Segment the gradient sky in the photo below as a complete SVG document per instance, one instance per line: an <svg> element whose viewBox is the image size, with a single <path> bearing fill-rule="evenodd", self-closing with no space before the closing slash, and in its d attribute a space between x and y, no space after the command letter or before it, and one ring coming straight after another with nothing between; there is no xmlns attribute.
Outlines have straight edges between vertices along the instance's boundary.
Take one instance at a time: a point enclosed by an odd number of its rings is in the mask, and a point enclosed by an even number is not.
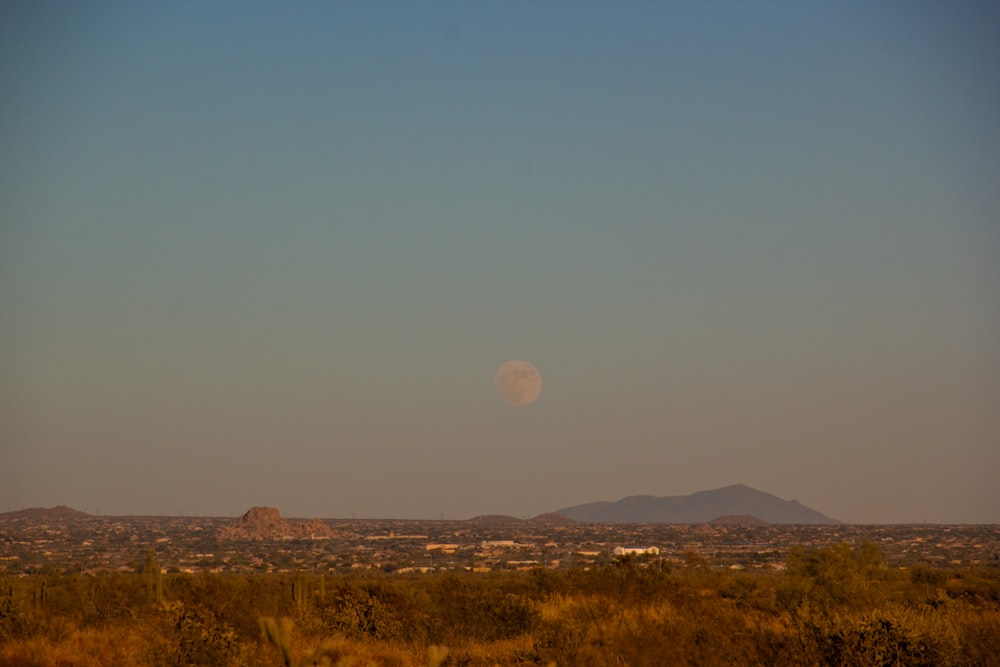
<svg viewBox="0 0 1000 667"><path fill-rule="evenodd" d="M285 516L431 518L500 513L522 516L634 494L679 495L741 482L850 522L995 522L1000 516L1000 5L974 2L550 2L31 2L0 4L0 511L61 504L104 514L238 515L253 505L275 505ZM507 359L529 359L545 377L541 398L527 409L508 408L494 393L493 372Z"/></svg>

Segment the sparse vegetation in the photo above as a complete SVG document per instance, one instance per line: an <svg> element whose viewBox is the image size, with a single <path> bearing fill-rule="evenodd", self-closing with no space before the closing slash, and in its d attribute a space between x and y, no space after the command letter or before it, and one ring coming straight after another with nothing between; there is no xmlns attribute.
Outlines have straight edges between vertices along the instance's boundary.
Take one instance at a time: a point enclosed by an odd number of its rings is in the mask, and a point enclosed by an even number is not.
<svg viewBox="0 0 1000 667"><path fill-rule="evenodd" d="M163 574L150 553L140 572L99 575L53 572L0 580L0 667L131 665L293 665L418 666L428 665L760 665L996 665L1000 649L1000 572L993 568L888 570L877 546L795 549L785 572L729 570L695 559L674 568L659 559L620 558L601 568L479 574L389 575L377 571L351 576L304 574Z"/></svg>

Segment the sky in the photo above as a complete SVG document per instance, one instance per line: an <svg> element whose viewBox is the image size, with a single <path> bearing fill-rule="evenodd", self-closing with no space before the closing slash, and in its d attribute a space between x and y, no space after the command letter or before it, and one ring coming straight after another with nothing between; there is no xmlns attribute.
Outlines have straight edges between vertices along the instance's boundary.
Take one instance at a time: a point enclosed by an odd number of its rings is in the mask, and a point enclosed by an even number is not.
<svg viewBox="0 0 1000 667"><path fill-rule="evenodd" d="M1000 12L997 3L893 2L97 2L4 2L0 16L0 511L61 504L98 514L237 515L258 504L292 517L461 519L488 513L528 517L581 503L641 494L667 497L742 483L853 523L1000 522ZM495 394L493 372L512 358L530 361L544 377L541 396L529 407L510 407Z"/></svg>

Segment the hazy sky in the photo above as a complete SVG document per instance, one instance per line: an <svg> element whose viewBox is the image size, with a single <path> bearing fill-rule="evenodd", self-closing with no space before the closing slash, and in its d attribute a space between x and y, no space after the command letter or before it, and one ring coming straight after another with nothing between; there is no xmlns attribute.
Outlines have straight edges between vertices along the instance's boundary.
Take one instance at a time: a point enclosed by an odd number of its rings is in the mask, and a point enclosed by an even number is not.
<svg viewBox="0 0 1000 667"><path fill-rule="evenodd" d="M973 2L330 2L31 2L0 4L0 511L63 504L101 514L238 514L257 504L277 506L285 516L456 518L496 512L523 516L632 494L679 495L741 482L852 522L991 522L1000 515L1000 6ZM507 359L528 359L545 378L541 398L528 408L510 408L494 393L493 372Z"/></svg>

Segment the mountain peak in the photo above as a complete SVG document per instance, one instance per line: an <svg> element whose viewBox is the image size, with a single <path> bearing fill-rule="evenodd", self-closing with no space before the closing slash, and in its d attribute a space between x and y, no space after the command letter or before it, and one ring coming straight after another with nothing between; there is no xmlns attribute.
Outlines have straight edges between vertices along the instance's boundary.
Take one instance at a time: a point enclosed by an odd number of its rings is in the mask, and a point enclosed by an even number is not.
<svg viewBox="0 0 1000 667"><path fill-rule="evenodd" d="M716 489L701 491L685 496L673 496L657 497L645 495L629 496L615 502L597 502L574 506L558 510L557 514L580 521L592 522L655 523L705 523L724 516L752 516L766 523L789 524L830 524L839 522L796 501L787 501L769 493L757 490L745 484L740 483Z"/></svg>

